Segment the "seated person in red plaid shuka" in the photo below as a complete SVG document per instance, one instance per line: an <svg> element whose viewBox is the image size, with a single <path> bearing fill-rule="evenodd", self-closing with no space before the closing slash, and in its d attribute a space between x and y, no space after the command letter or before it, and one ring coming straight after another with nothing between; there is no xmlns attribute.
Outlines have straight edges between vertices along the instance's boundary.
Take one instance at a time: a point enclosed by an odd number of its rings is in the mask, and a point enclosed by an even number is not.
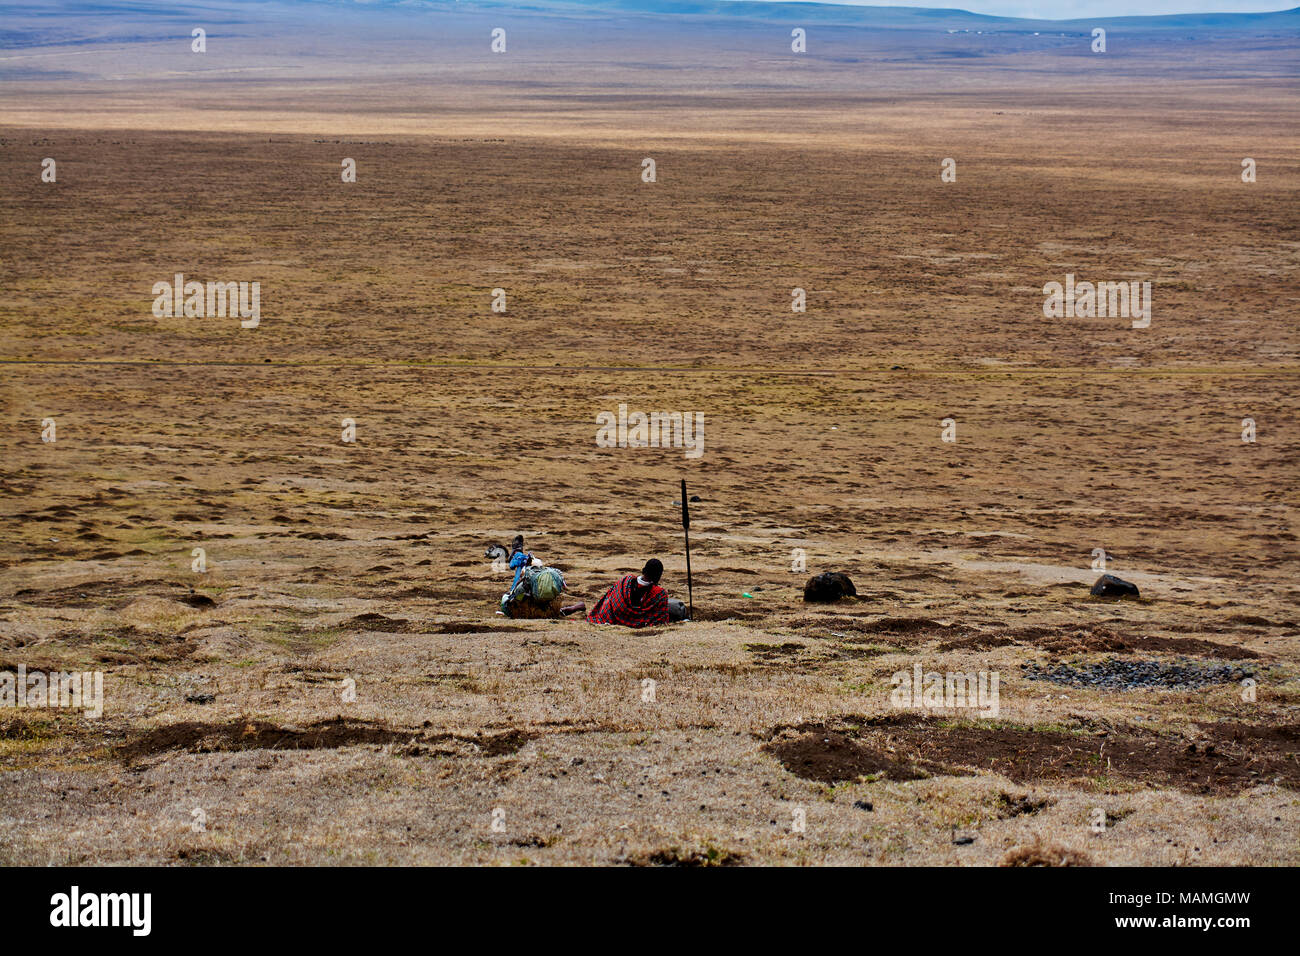
<svg viewBox="0 0 1300 956"><path fill-rule="evenodd" d="M645 565L640 575L633 574L625 576L606 592L587 616L589 622L601 624L615 624L635 628L665 624L669 623L668 597L666 591L658 585L663 572L663 565L659 560L651 558Z"/></svg>

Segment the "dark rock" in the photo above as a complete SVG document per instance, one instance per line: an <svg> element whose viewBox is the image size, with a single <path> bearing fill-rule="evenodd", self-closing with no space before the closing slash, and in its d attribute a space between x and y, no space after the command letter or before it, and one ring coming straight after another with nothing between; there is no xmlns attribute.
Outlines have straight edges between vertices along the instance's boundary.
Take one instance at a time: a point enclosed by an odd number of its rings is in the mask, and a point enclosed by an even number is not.
<svg viewBox="0 0 1300 956"><path fill-rule="evenodd" d="M211 703L215 701L215 695L210 693L200 693L186 696L186 702L202 705Z"/></svg>
<svg viewBox="0 0 1300 956"><path fill-rule="evenodd" d="M827 572L815 576L808 581L804 590L804 601L811 603L832 603L846 597L857 597L855 585L844 572Z"/></svg>
<svg viewBox="0 0 1300 956"><path fill-rule="evenodd" d="M856 800L853 805L855 808L870 812L874 810L873 805L870 801Z"/></svg>
<svg viewBox="0 0 1300 956"><path fill-rule="evenodd" d="M670 598L668 601L668 609L670 622L679 622L688 620L688 610L686 604L678 599Z"/></svg>
<svg viewBox="0 0 1300 956"><path fill-rule="evenodd" d="M1122 598L1129 597L1137 599L1140 595L1139 590L1135 585L1109 574L1104 574L1093 586L1090 593L1094 596L1108 598Z"/></svg>

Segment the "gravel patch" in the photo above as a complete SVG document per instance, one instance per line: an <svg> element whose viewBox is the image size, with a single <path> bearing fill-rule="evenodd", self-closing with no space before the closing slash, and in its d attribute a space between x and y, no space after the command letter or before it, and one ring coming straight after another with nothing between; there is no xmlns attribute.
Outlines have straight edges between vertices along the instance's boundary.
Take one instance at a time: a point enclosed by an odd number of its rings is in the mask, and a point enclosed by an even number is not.
<svg viewBox="0 0 1300 956"><path fill-rule="evenodd" d="M1215 684L1233 683L1258 676L1254 667L1227 663L1205 663L1181 659L1174 661L1140 660L1122 660L1113 658L1090 664L1076 665L1059 663L1046 666L1033 662L1022 665L1025 677L1031 680L1042 680L1060 684L1122 690L1161 688L1199 688Z"/></svg>

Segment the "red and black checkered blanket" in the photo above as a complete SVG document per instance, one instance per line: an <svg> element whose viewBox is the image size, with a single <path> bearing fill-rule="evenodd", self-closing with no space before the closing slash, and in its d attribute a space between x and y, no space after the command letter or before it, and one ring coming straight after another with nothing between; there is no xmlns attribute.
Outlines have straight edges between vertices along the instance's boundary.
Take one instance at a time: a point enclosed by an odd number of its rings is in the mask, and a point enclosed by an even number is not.
<svg viewBox="0 0 1300 956"><path fill-rule="evenodd" d="M624 577L608 590L587 615L587 620L593 623L619 625L636 628L668 623L669 619L667 592L657 584L643 587L638 584L638 575L634 573Z"/></svg>

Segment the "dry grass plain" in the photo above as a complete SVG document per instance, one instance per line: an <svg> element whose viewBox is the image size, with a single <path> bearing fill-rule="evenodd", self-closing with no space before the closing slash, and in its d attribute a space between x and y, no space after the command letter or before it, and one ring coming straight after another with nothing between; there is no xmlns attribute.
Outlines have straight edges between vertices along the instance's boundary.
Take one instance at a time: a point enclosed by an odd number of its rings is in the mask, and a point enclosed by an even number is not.
<svg viewBox="0 0 1300 956"><path fill-rule="evenodd" d="M106 713L96 721L65 710L0 712L0 863L512 863L995 864L1027 855L1114 864L1300 864L1297 529L1298 207L1296 36L1112 39L1112 58L1081 56L1069 42L827 27L802 63L773 26L525 16L510 21L511 53L491 59L482 13L281 18L229 27L239 45L212 45L203 71L149 24L107 24L101 43L5 50L0 91L0 406L0 669L103 669ZM481 555L519 531L589 605L617 575L660 555L670 592L685 596L676 482L690 482L697 622L637 634L570 621L505 621L492 613L505 582ZM1233 682L1194 689L1104 689L1027 680L1023 664L1177 659L1250 667L1259 684L1252 703ZM1000 715L901 712L890 705L890 674L923 668L1000 673ZM1043 319L1041 285L1065 276L1153 281L1152 327L1111 319ZM262 324L152 316L150 288L173 276L262 282ZM704 412L704 453L595 446L596 414L618 407ZM802 582L820 570L847 570L861 599L829 608L803 605ZM1088 597L1094 547L1144 596L1118 605ZM1258 159L1259 182L1239 181L1242 157ZM58 183L39 182L44 156L57 157ZM808 312L790 313L793 286L808 289ZM658 183L640 183L642 157L657 159ZM357 159L358 183L340 182L341 158ZM958 182L940 183L942 158L957 159ZM490 311L494 287L507 289L508 313ZM1242 418L1257 420L1258 442L1240 441ZM958 421L957 443L939 441L945 417ZM207 550L207 573L191 572L192 548ZM356 444L340 441L341 419L357 421Z"/></svg>

